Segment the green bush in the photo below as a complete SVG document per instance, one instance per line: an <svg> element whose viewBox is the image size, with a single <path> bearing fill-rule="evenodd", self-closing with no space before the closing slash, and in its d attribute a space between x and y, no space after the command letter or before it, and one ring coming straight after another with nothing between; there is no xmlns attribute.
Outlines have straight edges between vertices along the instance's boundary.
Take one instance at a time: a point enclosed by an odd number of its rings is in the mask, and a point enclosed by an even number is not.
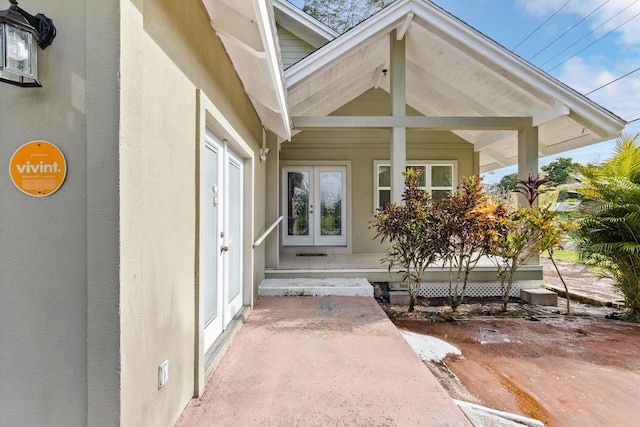
<svg viewBox="0 0 640 427"><path fill-rule="evenodd" d="M580 219L579 228L575 233L577 249L584 264L600 267L603 276L613 279L615 285L623 294L627 307L635 318L640 314L640 146L638 142L639 134L633 137L626 137L619 140L612 158L598 166L587 166L579 169L576 177L579 182L575 188L584 198L579 210Z"/></svg>

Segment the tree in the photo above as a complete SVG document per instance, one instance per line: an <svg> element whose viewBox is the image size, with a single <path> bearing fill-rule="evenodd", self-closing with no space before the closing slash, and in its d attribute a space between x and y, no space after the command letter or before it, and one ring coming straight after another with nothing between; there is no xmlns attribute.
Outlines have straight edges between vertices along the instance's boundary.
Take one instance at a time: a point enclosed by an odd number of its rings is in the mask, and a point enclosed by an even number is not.
<svg viewBox="0 0 640 427"><path fill-rule="evenodd" d="M506 192L509 192L514 191L518 183L518 173L513 173L508 175L503 176L497 185L500 189Z"/></svg>
<svg viewBox="0 0 640 427"><path fill-rule="evenodd" d="M395 264L402 268L403 280L407 281L409 297L409 312L414 311L415 303L421 286L422 276L428 265L433 263L442 252L445 240L442 236L443 229L440 225L439 208L439 202L434 201L429 195L419 187L419 180L420 172L409 168L405 173L405 189L402 204L390 203L376 212L371 227L376 229L376 239L380 238L383 243L386 239L392 244L383 260L389 263L389 272Z"/></svg>
<svg viewBox="0 0 640 427"><path fill-rule="evenodd" d="M334 30L341 34L353 27L386 6L393 2L393 0L306 0L302 10Z"/></svg>
<svg viewBox="0 0 640 427"><path fill-rule="evenodd" d="M579 163L573 162L571 158L560 157L545 166L542 166L541 170L548 176L551 177L550 185L554 187L558 188L558 201L565 201L571 196L570 193L563 189L562 187L573 182L573 173L581 166Z"/></svg>
<svg viewBox="0 0 640 427"><path fill-rule="evenodd" d="M541 167L541 169L546 175L551 177L550 185L557 187L572 182L572 174L581 166L579 163L573 162L571 158L560 157L546 165Z"/></svg>
<svg viewBox="0 0 640 427"><path fill-rule="evenodd" d="M631 316L636 318L640 316L640 151L639 134L632 137L628 136L619 140L612 158L598 166L580 167L576 176L578 183L575 188L584 198L579 210L581 220L576 234L577 248L582 261L589 265L599 267L603 276L612 278L616 287L624 297L627 308L631 311Z"/></svg>

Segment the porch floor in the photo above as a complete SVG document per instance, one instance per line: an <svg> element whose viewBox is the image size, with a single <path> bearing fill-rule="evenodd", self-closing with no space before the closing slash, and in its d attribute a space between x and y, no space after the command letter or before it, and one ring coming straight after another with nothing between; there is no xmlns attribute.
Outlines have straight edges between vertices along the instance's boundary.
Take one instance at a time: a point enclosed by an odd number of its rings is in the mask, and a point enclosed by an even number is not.
<svg viewBox="0 0 640 427"><path fill-rule="evenodd" d="M388 271L387 264L381 260L387 255L383 253L345 253L333 252L329 250L321 252L321 255L300 251L300 254L284 253L280 255L280 263L279 270L341 270ZM493 264L488 258L484 257L479 262L477 268L494 268ZM435 265L431 268L440 270L441 266Z"/></svg>
<svg viewBox="0 0 640 427"><path fill-rule="evenodd" d="M372 297L260 297L256 302L255 307L211 377L201 398L192 400L175 426L260 426L329 425L351 426L372 425L471 426L464 414L404 339Z"/></svg>

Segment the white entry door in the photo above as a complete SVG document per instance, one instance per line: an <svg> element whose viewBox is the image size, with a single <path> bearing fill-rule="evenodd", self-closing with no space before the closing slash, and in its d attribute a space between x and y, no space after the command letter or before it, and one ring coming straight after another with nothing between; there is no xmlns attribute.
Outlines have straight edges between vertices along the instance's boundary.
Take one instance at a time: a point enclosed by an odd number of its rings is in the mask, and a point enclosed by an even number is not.
<svg viewBox="0 0 640 427"><path fill-rule="evenodd" d="M242 247L243 229L242 224L243 172L241 159L232 153L224 142L212 135L208 134L204 152L204 185L202 189L203 217L201 222L203 227L203 276L201 280L203 291L204 338L205 352L226 327L242 306Z"/></svg>
<svg viewBox="0 0 640 427"><path fill-rule="evenodd" d="M346 246L347 241L346 218L346 167L338 166L317 166L313 167L283 168L283 210L285 217L286 225L283 229L283 244L289 246Z"/></svg>

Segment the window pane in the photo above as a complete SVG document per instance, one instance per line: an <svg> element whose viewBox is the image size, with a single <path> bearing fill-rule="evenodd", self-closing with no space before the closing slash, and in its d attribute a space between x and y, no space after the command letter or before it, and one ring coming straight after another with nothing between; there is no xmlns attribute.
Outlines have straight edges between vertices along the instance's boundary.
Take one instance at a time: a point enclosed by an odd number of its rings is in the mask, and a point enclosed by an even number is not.
<svg viewBox="0 0 640 427"><path fill-rule="evenodd" d="M432 198L435 200L441 200L447 198L449 195L450 191L446 190L434 190L432 193Z"/></svg>
<svg viewBox="0 0 640 427"><path fill-rule="evenodd" d="M309 172L288 172L287 176L288 182L288 235L292 236L303 235L309 235L308 223L309 215Z"/></svg>
<svg viewBox="0 0 640 427"><path fill-rule="evenodd" d="M379 193L379 207L382 208L389 203L390 203L391 199L390 194L391 196L391 191L389 190L380 190Z"/></svg>
<svg viewBox="0 0 640 427"><path fill-rule="evenodd" d="M242 279L241 275L243 263L242 252L242 177L242 172L239 166L229 161L229 194L227 197L229 208L229 225L227 239L230 248L228 253L229 259L229 269L236 274L229 274L228 299L229 303L241 292Z"/></svg>
<svg viewBox="0 0 640 427"><path fill-rule="evenodd" d="M379 166L378 167L378 186L381 187L390 187L390 166L386 165L381 165Z"/></svg>
<svg viewBox="0 0 640 427"><path fill-rule="evenodd" d="M452 166L432 166L431 171L431 178L432 186L439 187L452 187Z"/></svg>
<svg viewBox="0 0 640 427"><path fill-rule="evenodd" d="M343 176L342 172L336 171L319 172L319 180L321 213L320 217L321 225L320 232L322 236L341 235L342 231L341 225Z"/></svg>
<svg viewBox="0 0 640 427"><path fill-rule="evenodd" d="M411 169L419 173L420 173L419 184L420 187L426 187L426 166L409 166L406 168L407 170Z"/></svg>

